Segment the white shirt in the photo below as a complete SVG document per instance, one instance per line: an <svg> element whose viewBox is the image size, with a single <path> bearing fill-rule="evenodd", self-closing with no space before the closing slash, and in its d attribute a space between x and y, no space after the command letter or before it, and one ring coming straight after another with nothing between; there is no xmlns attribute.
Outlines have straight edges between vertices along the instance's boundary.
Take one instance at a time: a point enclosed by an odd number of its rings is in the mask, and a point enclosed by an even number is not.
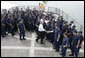
<svg viewBox="0 0 85 58"><path fill-rule="evenodd" d="M45 29L44 29L42 24L40 24L38 30L39 31L45 31Z"/></svg>
<svg viewBox="0 0 85 58"><path fill-rule="evenodd" d="M74 25L73 23L71 26L71 29Z"/></svg>
<svg viewBox="0 0 85 58"><path fill-rule="evenodd" d="M46 25L49 21L50 20L45 20Z"/></svg>

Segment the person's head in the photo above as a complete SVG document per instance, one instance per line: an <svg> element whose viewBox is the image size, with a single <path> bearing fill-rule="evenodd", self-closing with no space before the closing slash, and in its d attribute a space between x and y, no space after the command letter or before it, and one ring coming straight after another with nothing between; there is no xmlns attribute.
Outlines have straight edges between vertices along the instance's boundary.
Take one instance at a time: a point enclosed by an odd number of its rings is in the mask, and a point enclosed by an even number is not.
<svg viewBox="0 0 85 58"><path fill-rule="evenodd" d="M69 22L65 21L66 24Z"/></svg>
<svg viewBox="0 0 85 58"><path fill-rule="evenodd" d="M38 17L38 21L40 21L40 17Z"/></svg>
<svg viewBox="0 0 85 58"><path fill-rule="evenodd" d="M67 24L64 22L63 25L64 26Z"/></svg>
<svg viewBox="0 0 85 58"><path fill-rule="evenodd" d="M4 20L4 17L2 17L2 20Z"/></svg>
<svg viewBox="0 0 85 58"><path fill-rule="evenodd" d="M75 29L73 32L73 35L77 35L77 31Z"/></svg>
<svg viewBox="0 0 85 58"><path fill-rule="evenodd" d="M8 16L8 19L10 19L10 16Z"/></svg>
<svg viewBox="0 0 85 58"><path fill-rule="evenodd" d="M75 22L72 21L69 23L73 24Z"/></svg>
<svg viewBox="0 0 85 58"><path fill-rule="evenodd" d="M69 24L69 27L71 27L71 24Z"/></svg>
<svg viewBox="0 0 85 58"><path fill-rule="evenodd" d="M56 23L55 26L56 30L58 27L58 25Z"/></svg>
<svg viewBox="0 0 85 58"><path fill-rule="evenodd" d="M82 31L79 31L78 34L81 35L82 35Z"/></svg>
<svg viewBox="0 0 85 58"><path fill-rule="evenodd" d="M12 21L13 20L13 16L11 16Z"/></svg>
<svg viewBox="0 0 85 58"><path fill-rule="evenodd" d="M21 8L21 11L23 11L23 8Z"/></svg>
<svg viewBox="0 0 85 58"><path fill-rule="evenodd" d="M75 29L76 26L75 25L71 28Z"/></svg>
<svg viewBox="0 0 85 58"><path fill-rule="evenodd" d="M23 23L23 19L22 20L21 18L20 23Z"/></svg>

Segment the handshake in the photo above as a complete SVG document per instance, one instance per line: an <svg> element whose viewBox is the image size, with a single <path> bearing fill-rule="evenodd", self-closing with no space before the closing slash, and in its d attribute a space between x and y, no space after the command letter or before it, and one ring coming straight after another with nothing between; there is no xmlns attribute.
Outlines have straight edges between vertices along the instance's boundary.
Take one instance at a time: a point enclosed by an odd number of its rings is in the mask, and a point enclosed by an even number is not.
<svg viewBox="0 0 85 58"><path fill-rule="evenodd" d="M46 31L46 33L50 33L54 31Z"/></svg>

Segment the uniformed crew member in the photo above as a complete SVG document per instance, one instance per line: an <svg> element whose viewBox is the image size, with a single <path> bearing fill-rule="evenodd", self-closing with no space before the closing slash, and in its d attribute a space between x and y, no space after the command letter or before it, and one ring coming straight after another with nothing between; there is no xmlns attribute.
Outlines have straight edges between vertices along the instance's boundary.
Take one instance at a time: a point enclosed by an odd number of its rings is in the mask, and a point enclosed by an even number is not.
<svg viewBox="0 0 85 58"><path fill-rule="evenodd" d="M54 49L55 47L56 51L59 51L60 45L60 30L58 26L59 25L55 25L54 32Z"/></svg>
<svg viewBox="0 0 85 58"><path fill-rule="evenodd" d="M5 27L5 23L4 16L1 20L1 28L2 34L1 32L3 38L4 37L5 37L6 32Z"/></svg>
<svg viewBox="0 0 85 58"><path fill-rule="evenodd" d="M36 26L35 30L37 34L37 38L39 36L39 32L38 29L40 22L40 17L38 17L38 19L36 21L35 26Z"/></svg>
<svg viewBox="0 0 85 58"><path fill-rule="evenodd" d="M64 36L62 43L61 49L62 51L63 52L59 55L62 55L63 58L66 54L66 53L68 46L69 41L67 33L65 33Z"/></svg>
<svg viewBox="0 0 85 58"><path fill-rule="evenodd" d="M25 27L23 22L22 19L18 25L18 30L20 38L20 40L22 40L21 38L23 35L23 39L26 40L24 37L25 37Z"/></svg>
<svg viewBox="0 0 85 58"><path fill-rule="evenodd" d="M73 35L72 32L71 24L70 23L67 29L68 36L69 40L69 48L71 48L72 36Z"/></svg>
<svg viewBox="0 0 85 58"><path fill-rule="evenodd" d="M63 34L67 31L67 27L65 22L64 22L61 28L61 33L60 40L60 44L62 44L63 36Z"/></svg>
<svg viewBox="0 0 85 58"><path fill-rule="evenodd" d="M73 41L72 39L71 51L73 53L68 56L74 56L74 54L77 58L78 56L78 52L79 48L78 50L80 41L78 34L77 36L77 31L73 31L73 39L72 37Z"/></svg>
<svg viewBox="0 0 85 58"><path fill-rule="evenodd" d="M14 36L14 30L15 24L14 26L14 21L13 17L11 17L10 22L10 31L12 36Z"/></svg>
<svg viewBox="0 0 85 58"><path fill-rule="evenodd" d="M83 42L84 38L82 34L82 31L77 32L80 34L78 34L79 36L80 41L79 45L79 49L80 51L81 46ZM78 54L79 52L78 50Z"/></svg>

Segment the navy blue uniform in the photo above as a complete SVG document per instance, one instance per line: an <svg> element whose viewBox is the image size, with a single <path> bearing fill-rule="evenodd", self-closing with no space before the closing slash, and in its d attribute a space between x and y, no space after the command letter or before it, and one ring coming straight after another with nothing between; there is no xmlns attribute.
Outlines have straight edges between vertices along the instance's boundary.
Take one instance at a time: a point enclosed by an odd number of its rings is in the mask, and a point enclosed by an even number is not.
<svg viewBox="0 0 85 58"><path fill-rule="evenodd" d="M35 25L37 25L36 27L37 38L39 35L38 27L37 26L39 26L40 22L39 20L38 20L37 19Z"/></svg>
<svg viewBox="0 0 85 58"><path fill-rule="evenodd" d="M32 18L30 16L28 19L28 28L30 32L32 28Z"/></svg>
<svg viewBox="0 0 85 58"><path fill-rule="evenodd" d="M67 29L67 28L66 24L64 27L63 25L61 29L63 34L64 33L65 33Z"/></svg>
<svg viewBox="0 0 85 58"><path fill-rule="evenodd" d="M77 45L79 40L80 40L78 35L77 35L73 36L72 40L73 39L71 47L72 51L71 51L73 55L75 54L77 58L78 54L78 50L80 50L76 47Z"/></svg>
<svg viewBox="0 0 85 58"><path fill-rule="evenodd" d="M31 30L34 31L34 23L35 19L33 15L31 18Z"/></svg>
<svg viewBox="0 0 85 58"><path fill-rule="evenodd" d="M18 30L17 25L18 17L14 17L14 26L15 24L14 31L16 32Z"/></svg>
<svg viewBox="0 0 85 58"><path fill-rule="evenodd" d="M28 25L28 16L26 14L24 17L24 21L25 27L28 31L29 30Z"/></svg>
<svg viewBox="0 0 85 58"><path fill-rule="evenodd" d="M64 56L66 55L66 51L68 46L69 41L68 38L69 37L64 37L62 43L62 47L61 48L63 57ZM66 47L63 46L68 45Z"/></svg>
<svg viewBox="0 0 85 58"><path fill-rule="evenodd" d="M82 42L84 39L83 35L79 35L80 42L79 45L79 50L80 50ZM79 51L78 50L78 52L79 52Z"/></svg>
<svg viewBox="0 0 85 58"><path fill-rule="evenodd" d="M57 40L58 38L58 35L60 35L60 29L58 28L59 29L54 28L54 45L57 51L58 49L59 51L60 45L60 37L58 42Z"/></svg>
<svg viewBox="0 0 85 58"><path fill-rule="evenodd" d="M63 35L66 31L67 30L67 26L65 25L66 26L62 26L61 29L61 33L60 40L60 44L62 44L63 36Z"/></svg>
<svg viewBox="0 0 85 58"><path fill-rule="evenodd" d="M9 34L10 32L10 18L8 18L7 21L7 30Z"/></svg>
<svg viewBox="0 0 85 58"><path fill-rule="evenodd" d="M12 36L14 36L14 30L15 24L14 23L14 19L10 19L10 31Z"/></svg>
<svg viewBox="0 0 85 58"><path fill-rule="evenodd" d="M23 23L19 23L18 27L20 31L20 39L21 41L21 37L22 35L24 40L25 35L24 24Z"/></svg>
<svg viewBox="0 0 85 58"><path fill-rule="evenodd" d="M2 36L4 37L6 33L5 26L5 22L3 18L1 21L1 26Z"/></svg>
<svg viewBox="0 0 85 58"><path fill-rule="evenodd" d="M67 31L69 40L69 44L71 48L72 37L73 33L72 35L72 28L70 27L68 27Z"/></svg>
<svg viewBox="0 0 85 58"><path fill-rule="evenodd" d="M49 25L46 25L45 30L47 31L51 31L50 28L51 28L49 24L50 23L46 23ZM50 33L46 33L46 39L50 41L51 41L50 37Z"/></svg>

